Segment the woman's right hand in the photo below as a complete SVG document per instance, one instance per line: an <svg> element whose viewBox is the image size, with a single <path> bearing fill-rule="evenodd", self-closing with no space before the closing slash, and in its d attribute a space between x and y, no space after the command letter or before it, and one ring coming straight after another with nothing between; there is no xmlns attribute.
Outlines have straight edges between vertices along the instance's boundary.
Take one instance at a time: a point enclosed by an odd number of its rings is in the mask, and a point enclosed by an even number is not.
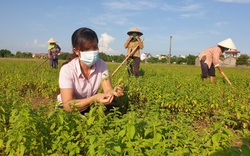
<svg viewBox="0 0 250 156"><path fill-rule="evenodd" d="M128 41L130 42L133 38L133 36L129 36Z"/></svg>
<svg viewBox="0 0 250 156"><path fill-rule="evenodd" d="M113 101L114 97L114 96L110 94L99 93L95 95L95 99L99 102L105 105L109 104Z"/></svg>

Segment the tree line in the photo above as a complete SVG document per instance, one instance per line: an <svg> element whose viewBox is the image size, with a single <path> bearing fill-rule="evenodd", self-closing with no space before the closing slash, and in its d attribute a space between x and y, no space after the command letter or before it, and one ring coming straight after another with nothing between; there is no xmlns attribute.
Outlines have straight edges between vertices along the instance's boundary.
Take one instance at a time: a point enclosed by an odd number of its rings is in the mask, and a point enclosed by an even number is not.
<svg viewBox="0 0 250 156"><path fill-rule="evenodd" d="M33 58L32 53L28 52L23 52L17 51L16 54L12 54L10 50L5 49L1 49L0 52L0 57L5 58ZM185 57L181 57L173 56L170 58L170 63L173 64L180 64L195 65L195 60L197 57L197 56L189 54L189 55ZM106 53L100 52L99 57L106 62L115 62L120 63L127 57L123 54L117 55L107 55ZM246 54L241 54L238 58L236 62L237 65L250 65L250 56L249 56ZM156 57L151 57L147 59L142 61L142 62L149 63L168 63L168 57L160 59ZM71 56L71 54L69 53L64 53L60 55L59 54L58 59L63 60L68 60Z"/></svg>

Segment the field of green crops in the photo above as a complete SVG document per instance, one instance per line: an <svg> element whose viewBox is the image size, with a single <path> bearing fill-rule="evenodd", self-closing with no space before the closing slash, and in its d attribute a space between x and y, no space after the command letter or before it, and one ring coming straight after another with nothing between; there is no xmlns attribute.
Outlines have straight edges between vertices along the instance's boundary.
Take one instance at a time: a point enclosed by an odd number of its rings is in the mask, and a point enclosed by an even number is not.
<svg viewBox="0 0 250 156"><path fill-rule="evenodd" d="M141 76L137 79L133 77L128 77L125 66L121 67L119 71L111 78L114 86L121 81L125 90L125 96L114 99L120 104L120 108L106 114L104 108L101 104L93 103L89 113L82 115L78 111L68 112L56 107L56 97L59 92L58 83L59 69L51 69L48 62L38 67L45 60L25 59L0 59L0 155L21 156L31 156L35 155L42 156L48 155L59 156L65 155L107 156L111 155L148 156L161 156L165 155L174 156L248 156L250 151L250 68L223 68L224 72L232 83L233 87L217 72L216 82L213 84L208 81L202 82L200 76L200 67L193 66L158 64L141 64ZM119 63L108 63L110 74L118 67Z"/></svg>

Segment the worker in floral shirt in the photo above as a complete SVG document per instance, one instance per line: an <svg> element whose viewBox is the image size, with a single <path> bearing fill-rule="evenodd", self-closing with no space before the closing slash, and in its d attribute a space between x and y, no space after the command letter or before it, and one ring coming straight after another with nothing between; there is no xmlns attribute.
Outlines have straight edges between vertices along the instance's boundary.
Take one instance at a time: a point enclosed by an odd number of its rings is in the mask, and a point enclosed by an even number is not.
<svg viewBox="0 0 250 156"><path fill-rule="evenodd" d="M124 48L127 49L127 58L129 55L129 59L127 61L128 69L128 73L129 75L133 75L137 78L141 75L139 74L140 62L140 50L144 48L143 41L139 38L144 34L135 27L126 33L130 36L129 37L124 45ZM133 60L133 64L131 64L131 59ZM135 50L135 51L132 50L136 49Z"/></svg>
<svg viewBox="0 0 250 156"><path fill-rule="evenodd" d="M218 68L219 71L222 75L223 73L223 72L219 64L219 61L220 57L224 51L226 51L230 49L235 49L236 51L236 48L231 38L229 38L220 42L215 46L209 48L201 52L198 57L200 61L202 76L202 80L206 80L209 75L210 77L210 81L213 82L215 81L215 67Z"/></svg>
<svg viewBox="0 0 250 156"><path fill-rule="evenodd" d="M52 68L56 68L57 70L58 66L58 54L60 53L61 49L59 45L57 43L56 45L56 40L52 38L47 42L49 43L48 52L48 57L50 60L50 65Z"/></svg>

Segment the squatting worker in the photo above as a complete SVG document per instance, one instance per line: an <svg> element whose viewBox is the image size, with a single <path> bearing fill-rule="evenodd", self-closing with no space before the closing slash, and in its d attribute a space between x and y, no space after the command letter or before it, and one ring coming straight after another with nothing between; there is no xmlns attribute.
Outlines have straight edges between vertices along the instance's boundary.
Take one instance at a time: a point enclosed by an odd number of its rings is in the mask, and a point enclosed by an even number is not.
<svg viewBox="0 0 250 156"><path fill-rule="evenodd" d="M220 42L215 46L209 48L201 52L198 57L200 61L202 75L202 80L206 80L209 75L210 77L210 81L213 82L215 81L215 67L218 68L219 71L222 75L223 73L223 72L219 64L219 60L222 53L230 49L235 49L236 51L236 48L231 38L229 38Z"/></svg>
<svg viewBox="0 0 250 156"><path fill-rule="evenodd" d="M60 46L56 43L58 41L54 40L56 39L50 38L50 40L48 40L49 45L48 48L48 57L50 60L50 65L52 68L56 68L57 70L58 66L58 54L59 54L61 50Z"/></svg>
<svg viewBox="0 0 250 156"><path fill-rule="evenodd" d="M141 75L139 74L140 62L140 50L144 48L143 42L144 41L139 38L144 34L135 27L126 33L130 36L129 37L124 45L124 48L128 50L127 51L126 57L130 56L129 57L127 61L128 68L128 72L129 76L132 75L133 75L137 78ZM131 60L133 60L133 64L132 65ZM135 52L134 50L135 48Z"/></svg>
<svg viewBox="0 0 250 156"><path fill-rule="evenodd" d="M59 79L60 94L57 96L58 101L62 103L63 107L66 111L72 111L72 105L75 107L83 114L88 111L91 103L96 101L105 105L108 110L112 103L114 96L118 97L124 95L122 85L118 85L116 90L112 87L107 66L105 62L99 58L98 38L96 33L92 30L88 28L83 27L78 29L73 33L71 38L72 42L72 47L73 53L70 59L63 64L60 70ZM104 93L97 93L101 85Z"/></svg>

